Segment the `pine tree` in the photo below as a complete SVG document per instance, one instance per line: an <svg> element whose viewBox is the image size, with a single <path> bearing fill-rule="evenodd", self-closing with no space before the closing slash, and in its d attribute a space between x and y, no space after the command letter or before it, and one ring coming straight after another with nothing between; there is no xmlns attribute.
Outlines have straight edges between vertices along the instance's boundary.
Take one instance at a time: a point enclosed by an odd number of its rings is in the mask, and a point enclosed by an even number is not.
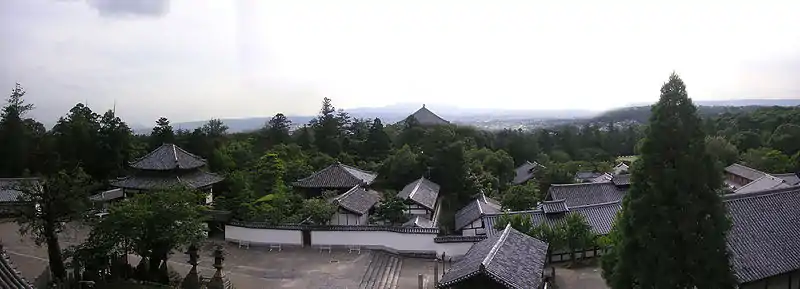
<svg viewBox="0 0 800 289"><path fill-rule="evenodd" d="M369 156L374 158L378 160L381 160L386 157L391 149L391 141L389 135L384 131L384 126L379 118L375 118L372 123L369 129L366 143L367 145Z"/></svg>
<svg viewBox="0 0 800 289"><path fill-rule="evenodd" d="M725 237L730 225L725 215L725 209L718 191L722 180L711 156L706 153L702 124L696 112L696 108L688 97L683 81L674 72L662 87L660 100L652 109L652 114L641 147L641 156L634 164L632 175L632 185L623 202L623 208L616 227L618 239L605 263L613 264L613 268L603 274L611 288L733 288L735 283L729 263Z"/></svg>
<svg viewBox="0 0 800 289"><path fill-rule="evenodd" d="M0 161L0 177L18 177L22 175L24 171L30 167L28 158L34 145L33 142L33 132L30 123L36 123L34 121L24 118L26 113L34 109L33 104L26 104L23 98L25 91L18 83L11 92L6 104L0 111Z"/></svg>
<svg viewBox="0 0 800 289"><path fill-rule="evenodd" d="M157 120L156 125L153 129L150 136L150 150L154 149L166 143L175 143L175 133L172 126L171 127L170 122L166 117L162 117Z"/></svg>

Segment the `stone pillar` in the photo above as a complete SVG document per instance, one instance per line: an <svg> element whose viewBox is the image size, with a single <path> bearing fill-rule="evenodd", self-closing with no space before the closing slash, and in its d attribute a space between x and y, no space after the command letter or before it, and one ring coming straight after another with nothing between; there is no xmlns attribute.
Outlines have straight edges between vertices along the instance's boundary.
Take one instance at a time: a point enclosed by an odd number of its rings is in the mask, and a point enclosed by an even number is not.
<svg viewBox="0 0 800 289"><path fill-rule="evenodd" d="M198 248L193 243L188 249L186 253L189 257L188 263L193 266L185 277L181 284L182 289L201 289L200 277L197 271L198 259Z"/></svg>
<svg viewBox="0 0 800 289"><path fill-rule="evenodd" d="M217 246L214 253L215 260L214 262L214 266L216 270L215 275L211 279L208 284L207 289L225 289L230 288L230 282L227 277L222 271L223 268L224 254L222 246Z"/></svg>

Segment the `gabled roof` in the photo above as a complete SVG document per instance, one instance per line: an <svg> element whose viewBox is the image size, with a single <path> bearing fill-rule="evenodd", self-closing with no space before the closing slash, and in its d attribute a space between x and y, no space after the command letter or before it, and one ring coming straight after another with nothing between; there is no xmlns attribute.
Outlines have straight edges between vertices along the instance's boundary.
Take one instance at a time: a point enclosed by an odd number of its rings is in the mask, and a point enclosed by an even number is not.
<svg viewBox="0 0 800 289"><path fill-rule="evenodd" d="M16 268L5 251L1 244L0 246L0 288L11 288L28 289L32 289L33 287L22 275Z"/></svg>
<svg viewBox="0 0 800 289"><path fill-rule="evenodd" d="M545 168L537 162L526 161L522 165L515 169L515 176L511 183L515 185L523 183L531 179L535 176L535 173L538 168Z"/></svg>
<svg viewBox="0 0 800 289"><path fill-rule="evenodd" d="M508 288L519 289L539 288L542 282L543 273L547 255L548 247L547 243L524 234L514 229L509 225L499 234L474 244L462 258L454 263L450 269L445 273L437 288L448 288L456 286L461 282L478 275L483 275Z"/></svg>
<svg viewBox="0 0 800 289"><path fill-rule="evenodd" d="M800 175L799 177L797 173L786 173L782 174L771 174L774 176L782 179L788 184L792 186L799 185L800 185Z"/></svg>
<svg viewBox="0 0 800 289"><path fill-rule="evenodd" d="M355 186L365 186L371 184L378 175L373 172L363 170L337 162L305 178L299 180L294 183L294 186L302 188L328 188L349 189Z"/></svg>
<svg viewBox="0 0 800 289"><path fill-rule="evenodd" d="M604 174L590 180L591 182L596 183L608 182L612 180L614 176L612 174L608 173L604 173Z"/></svg>
<svg viewBox="0 0 800 289"><path fill-rule="evenodd" d="M481 193L478 197L456 212L455 217L455 229L459 230L463 228L486 214L495 214L501 212L501 206L499 202L487 197Z"/></svg>
<svg viewBox="0 0 800 289"><path fill-rule="evenodd" d="M0 202L18 202L23 200L18 199L22 194L18 189L27 182L33 182L38 183L39 180L36 178L0 178Z"/></svg>
<svg viewBox="0 0 800 289"><path fill-rule="evenodd" d="M731 253L731 263L736 277L740 283L746 283L800 269L800 239L797 234L800 230L800 187L741 194L734 194L725 196L725 204L732 222L732 226L727 237L728 248Z"/></svg>
<svg viewBox="0 0 800 289"><path fill-rule="evenodd" d="M620 201L625 194L624 190L616 186L611 182L604 182L600 183L559 184L552 184L548 191L549 199L554 200L565 200L567 207L572 207Z"/></svg>
<svg viewBox="0 0 800 289"><path fill-rule="evenodd" d="M331 201L337 204L342 208L355 214L362 215L368 212L375 204L379 202L381 198L379 193L375 191L366 189L366 188L359 186L355 186L343 194L342 194L332 199Z"/></svg>
<svg viewBox="0 0 800 289"><path fill-rule="evenodd" d="M445 120L426 108L424 104L421 108L409 116L415 118L418 123L422 125L445 125L449 124L449 121Z"/></svg>
<svg viewBox="0 0 800 289"><path fill-rule="evenodd" d="M545 201L541 203L541 207L542 211L546 214L563 213L570 211L569 210L566 205L565 200L561 199L562 200Z"/></svg>
<svg viewBox="0 0 800 289"><path fill-rule="evenodd" d="M753 181L764 176L766 173L760 171L740 164L735 163L723 169L725 172L731 174Z"/></svg>
<svg viewBox="0 0 800 289"><path fill-rule="evenodd" d="M792 185L787 184L785 180L768 174L765 175L735 190L734 193L747 193L768 190L773 189L786 188L792 186Z"/></svg>
<svg viewBox="0 0 800 289"><path fill-rule="evenodd" d="M617 213L621 208L621 201L614 202L574 207L568 207L568 214L579 214L585 218L595 234L604 235L608 234L610 231ZM530 218L532 225L536 226L543 223L550 225L556 225L564 221L566 214L547 214L541 209L527 211L511 212L505 214L514 215L520 214ZM494 229L494 224L497 219L505 213L483 216L487 234L489 236L496 235L498 230Z"/></svg>
<svg viewBox="0 0 800 289"><path fill-rule="evenodd" d="M206 161L200 157L190 153L179 147L173 144L164 144L137 160L131 163L132 168L143 170L154 170L161 171L165 170L184 169L183 170L200 168L206 165Z"/></svg>
<svg viewBox="0 0 800 289"><path fill-rule="evenodd" d="M584 171L582 172L577 172L574 177L575 179L583 181L589 181L595 178L602 176L604 173L596 172L588 172Z"/></svg>
<svg viewBox="0 0 800 289"><path fill-rule="evenodd" d="M434 209L439 194L440 186L433 182L422 177L407 185L398 193L398 197L405 200L408 199L430 210Z"/></svg>
<svg viewBox="0 0 800 289"><path fill-rule="evenodd" d="M629 186L630 184L630 179L631 175L629 174L617 174L619 175L614 175L612 179L611 180L613 184L620 187L623 186Z"/></svg>
<svg viewBox="0 0 800 289"><path fill-rule="evenodd" d="M98 193L89 197L90 201L97 202L104 202L122 198L124 197L124 193L122 189L121 188L117 188Z"/></svg>
<svg viewBox="0 0 800 289"><path fill-rule="evenodd" d="M410 219L410 220L403 224L402 223L402 227L409 227L428 228L434 228L435 226L434 222L422 216L415 216Z"/></svg>
<svg viewBox="0 0 800 289"><path fill-rule="evenodd" d="M222 181L224 178L215 174L198 170L181 174L166 176L151 174L136 174L119 179L111 182L111 186L119 188L143 190L149 190L166 189L178 186L184 186L193 189L206 187Z"/></svg>

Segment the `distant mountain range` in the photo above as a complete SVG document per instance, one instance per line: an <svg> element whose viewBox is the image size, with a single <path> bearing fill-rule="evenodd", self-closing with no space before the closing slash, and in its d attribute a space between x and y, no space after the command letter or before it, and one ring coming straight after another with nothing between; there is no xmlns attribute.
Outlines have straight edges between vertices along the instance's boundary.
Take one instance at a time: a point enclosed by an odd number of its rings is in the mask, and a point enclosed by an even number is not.
<svg viewBox="0 0 800 289"><path fill-rule="evenodd" d="M639 104L604 112L587 110L529 110L462 108L450 105L439 105L435 104L425 106L443 118L455 123L472 123L500 121L570 119L614 118L623 117L620 113L632 110L638 110L651 104ZM411 103L402 103L381 107L370 107L345 109L352 117L372 119L379 118L386 124L392 124L405 118L420 108L423 104ZM697 101L694 103L701 106L718 107L774 106L800 106L800 99L741 99L735 100ZM252 117L248 118L239 118L221 119L229 128L229 132L240 132L251 131L261 128L271 118L267 117ZM181 122L171 124L176 129L182 129L193 130L205 124L207 120L201 121ZM286 117L296 125L307 124L315 116L288 116ZM138 134L149 134L152 127L135 127L134 132ZM636 118L641 118L638 113Z"/></svg>

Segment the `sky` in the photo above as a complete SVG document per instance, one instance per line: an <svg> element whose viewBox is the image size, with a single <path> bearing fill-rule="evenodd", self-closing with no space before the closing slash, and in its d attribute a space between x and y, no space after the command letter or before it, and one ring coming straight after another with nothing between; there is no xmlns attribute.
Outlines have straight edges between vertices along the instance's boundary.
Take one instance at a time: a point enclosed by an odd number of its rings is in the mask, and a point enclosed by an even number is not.
<svg viewBox="0 0 800 289"><path fill-rule="evenodd" d="M315 0L1 0L0 9L0 88L11 89L17 81L25 87L27 100L37 106L31 115L45 123L53 122L80 101L99 113L115 107L117 114L131 124L153 124L160 115L178 121L275 115L278 111L290 115L311 115L317 112L323 97L330 97L337 108L374 107L403 103L447 104L467 108L530 109L578 109L599 110L658 100L659 88L674 70L685 80L690 97L700 100L757 98L800 98L800 1L771 0L753 1L645 1L441 0L435 1Z"/></svg>

